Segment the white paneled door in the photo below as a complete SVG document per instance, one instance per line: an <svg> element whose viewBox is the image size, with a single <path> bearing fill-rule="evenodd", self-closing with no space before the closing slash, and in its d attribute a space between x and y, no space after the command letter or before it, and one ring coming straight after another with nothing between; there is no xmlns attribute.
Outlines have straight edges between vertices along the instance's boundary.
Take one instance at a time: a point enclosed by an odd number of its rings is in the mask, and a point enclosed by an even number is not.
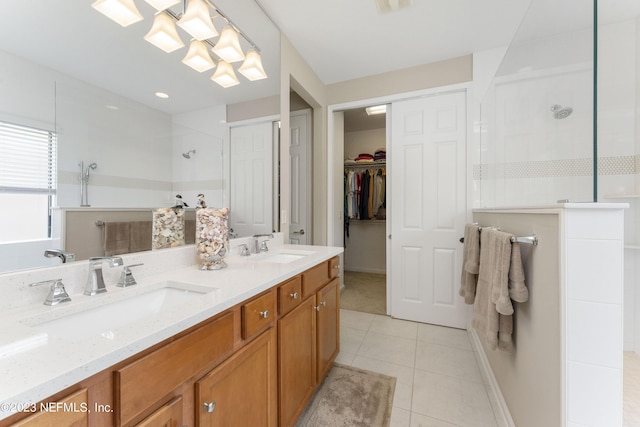
<svg viewBox="0 0 640 427"><path fill-rule="evenodd" d="M259 233L269 233L273 232L272 209L273 200L272 189L272 122L267 122L244 126L232 127L230 131L230 179L231 183L230 194L230 226L240 236L248 236Z"/></svg>
<svg viewBox="0 0 640 427"><path fill-rule="evenodd" d="M458 241L463 234L465 218L466 97L465 92L456 92L392 103L391 122L390 172L392 176L390 197L392 201L390 254L391 260L391 315L397 318L458 328L466 328L466 309L463 300L458 294L462 257L462 244Z"/></svg>
<svg viewBox="0 0 640 427"><path fill-rule="evenodd" d="M290 150L291 198L289 235L290 243L306 245L311 243L311 198L312 194L311 185L311 110L303 110L290 115Z"/></svg>

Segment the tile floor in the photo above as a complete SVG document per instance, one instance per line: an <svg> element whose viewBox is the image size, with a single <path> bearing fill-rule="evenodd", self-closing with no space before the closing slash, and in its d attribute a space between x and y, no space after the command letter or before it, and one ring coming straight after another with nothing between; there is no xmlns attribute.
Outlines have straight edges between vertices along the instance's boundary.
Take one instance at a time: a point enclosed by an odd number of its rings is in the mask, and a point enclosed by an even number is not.
<svg viewBox="0 0 640 427"><path fill-rule="evenodd" d="M496 420L466 331L394 319L385 316L341 309L341 350L336 362L386 374L397 378L392 414L391 427L443 427L464 426L475 427L496 426Z"/></svg>
<svg viewBox="0 0 640 427"><path fill-rule="evenodd" d="M624 368L623 397L624 419L624 427L635 427L640 426L640 356L630 351L624 351Z"/></svg>

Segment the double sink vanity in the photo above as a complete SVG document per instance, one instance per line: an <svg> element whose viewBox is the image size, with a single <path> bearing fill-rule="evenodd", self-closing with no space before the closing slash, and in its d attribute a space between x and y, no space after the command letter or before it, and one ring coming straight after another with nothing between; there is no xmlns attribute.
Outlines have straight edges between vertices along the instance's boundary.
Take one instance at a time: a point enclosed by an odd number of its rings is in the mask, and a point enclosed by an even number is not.
<svg viewBox="0 0 640 427"><path fill-rule="evenodd" d="M135 270L137 285L123 288L114 286L119 268L105 269L106 293L85 297L78 279L89 272L88 262L80 262L29 273L0 276L13 301L0 315L0 426L16 425L167 426L249 425L293 426L331 366L339 350L339 255L343 248L279 244L266 253L243 256L234 248L225 260L229 267L216 271L199 271L193 246L124 256L124 264L144 263ZM40 274L62 277L72 301L50 306L43 305L47 290L24 283Z"/></svg>

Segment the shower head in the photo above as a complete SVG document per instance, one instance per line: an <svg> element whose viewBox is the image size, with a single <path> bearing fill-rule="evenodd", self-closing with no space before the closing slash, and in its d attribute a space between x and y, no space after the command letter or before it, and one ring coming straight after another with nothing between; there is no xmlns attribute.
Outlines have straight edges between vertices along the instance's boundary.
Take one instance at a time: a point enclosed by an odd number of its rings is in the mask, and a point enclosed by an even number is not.
<svg viewBox="0 0 640 427"><path fill-rule="evenodd" d="M183 157L187 159L189 159L191 158L191 154L195 154L197 150L193 149L188 151L187 152L182 154Z"/></svg>
<svg viewBox="0 0 640 427"><path fill-rule="evenodd" d="M573 108L571 107L562 107L562 106L558 104L554 104L550 108L553 113L553 117L556 119L563 119L568 117L573 112Z"/></svg>

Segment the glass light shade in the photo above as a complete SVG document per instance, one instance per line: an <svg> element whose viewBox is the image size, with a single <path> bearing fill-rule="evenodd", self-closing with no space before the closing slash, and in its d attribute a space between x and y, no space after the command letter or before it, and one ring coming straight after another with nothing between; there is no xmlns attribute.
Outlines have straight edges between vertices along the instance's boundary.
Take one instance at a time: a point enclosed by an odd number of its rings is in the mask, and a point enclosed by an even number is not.
<svg viewBox="0 0 640 427"><path fill-rule="evenodd" d="M211 79L223 87L226 88L237 85L240 83L231 65L223 60L220 60L218 64L216 71Z"/></svg>
<svg viewBox="0 0 640 427"><path fill-rule="evenodd" d="M162 11L181 2L183 0L144 0L158 11Z"/></svg>
<svg viewBox="0 0 640 427"><path fill-rule="evenodd" d="M173 19L164 12L160 12L155 16L153 25L151 29L144 37L144 39L168 53L180 48L184 46L184 44L178 35Z"/></svg>
<svg viewBox="0 0 640 427"><path fill-rule="evenodd" d="M192 40L188 51L182 62L199 72L203 72L216 66L210 56L206 44L202 41L196 40Z"/></svg>
<svg viewBox="0 0 640 427"><path fill-rule="evenodd" d="M244 62L237 70L244 75L248 80L253 81L262 79L267 78L266 74L263 67L260 54L255 49L251 49L247 51L246 58Z"/></svg>
<svg viewBox="0 0 640 427"><path fill-rule="evenodd" d="M218 32L213 25L209 12L209 8L205 2L201 0L189 0L186 10L184 14L177 24L194 38L198 40L204 40L218 36Z"/></svg>
<svg viewBox="0 0 640 427"><path fill-rule="evenodd" d="M213 52L225 61L231 63L243 60L245 57L240 46L238 35L237 31L229 25L222 30L219 40L213 48L212 47Z"/></svg>
<svg viewBox="0 0 640 427"><path fill-rule="evenodd" d="M142 20L143 18L132 0L97 0L91 5L95 9L124 27Z"/></svg>

